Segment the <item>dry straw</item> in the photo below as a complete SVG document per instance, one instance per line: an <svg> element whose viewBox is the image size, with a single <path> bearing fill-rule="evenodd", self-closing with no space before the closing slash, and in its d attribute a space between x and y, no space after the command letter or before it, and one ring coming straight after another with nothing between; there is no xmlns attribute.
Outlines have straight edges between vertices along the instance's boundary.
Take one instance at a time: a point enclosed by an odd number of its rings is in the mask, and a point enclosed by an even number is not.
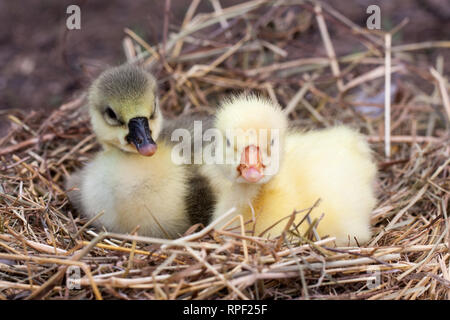
<svg viewBox="0 0 450 320"><path fill-rule="evenodd" d="M302 223L311 223L310 233L299 235L290 218L292 212L286 212L286 231L282 238L270 240L251 233L212 230L191 228L180 240L167 240L131 235L110 234L94 228L69 205L63 186L64 179L89 159L98 148L87 119L84 95L65 104L51 114L36 113L11 116L12 129L0 142L0 299L350 299L450 299L449 209L450 167L448 79L444 76L442 58L435 67L415 61L419 50L427 49L442 52L450 47L449 41L395 45L390 48L391 61L385 65L384 34L367 32L324 3L305 1L275 1L253 0L226 8L214 0L211 13L196 13L200 0L192 2L178 31L169 33L170 20L166 13L163 43L153 46L128 29L123 44L128 59L152 68L160 82L162 106L167 117L206 111L213 114L216 101L233 90L257 90L284 105L293 123L305 128L325 127L340 122L356 128L367 135L379 167L378 202L372 217L373 237L369 244L359 247L336 247L332 238L315 239L315 222L305 217ZM383 77L392 73L392 82L387 94L392 100L387 137L391 143L389 160L384 157L385 142ZM321 34L323 56L303 56L310 44L302 40L307 31ZM340 56L335 36L346 32L346 47L358 48L356 52ZM81 279L71 283L79 288L69 289L66 276L78 268ZM306 215L309 208L297 208L295 214Z"/></svg>

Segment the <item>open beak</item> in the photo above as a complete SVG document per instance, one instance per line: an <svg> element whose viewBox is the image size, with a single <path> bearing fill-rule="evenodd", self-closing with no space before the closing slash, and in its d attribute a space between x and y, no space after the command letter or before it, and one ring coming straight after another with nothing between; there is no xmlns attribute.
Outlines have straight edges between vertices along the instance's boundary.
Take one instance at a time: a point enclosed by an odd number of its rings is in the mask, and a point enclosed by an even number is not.
<svg viewBox="0 0 450 320"><path fill-rule="evenodd" d="M263 171L264 167L262 163L260 154L259 147L253 145L249 145L242 151L240 164L237 169L242 177L247 181L251 183L255 183L262 179L264 175Z"/></svg>
<svg viewBox="0 0 450 320"><path fill-rule="evenodd" d="M129 133L126 138L127 142L134 144L137 150L141 155L148 156L152 156L156 151L157 147L156 143L152 140L151 133L148 123L148 119L144 117L137 117L131 119L128 124L129 129Z"/></svg>

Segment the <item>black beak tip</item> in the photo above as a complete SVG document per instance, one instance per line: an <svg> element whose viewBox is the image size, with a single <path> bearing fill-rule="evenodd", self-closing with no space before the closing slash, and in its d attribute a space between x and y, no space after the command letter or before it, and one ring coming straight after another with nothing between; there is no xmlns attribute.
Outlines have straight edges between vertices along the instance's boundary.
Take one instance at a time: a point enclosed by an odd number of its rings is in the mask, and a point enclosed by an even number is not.
<svg viewBox="0 0 450 320"><path fill-rule="evenodd" d="M156 151L157 147L156 143L152 140L151 133L148 123L148 119L144 117L138 117L130 120L128 124L129 129L129 133L126 138L128 142L133 144L141 155L148 156L152 156Z"/></svg>

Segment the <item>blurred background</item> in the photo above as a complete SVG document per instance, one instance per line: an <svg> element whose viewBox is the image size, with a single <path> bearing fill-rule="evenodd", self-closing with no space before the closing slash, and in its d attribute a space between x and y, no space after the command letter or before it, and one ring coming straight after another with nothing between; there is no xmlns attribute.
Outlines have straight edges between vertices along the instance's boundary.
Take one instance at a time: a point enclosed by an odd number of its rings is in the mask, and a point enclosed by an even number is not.
<svg viewBox="0 0 450 320"><path fill-rule="evenodd" d="M0 138L9 130L5 114L26 113L30 110L50 110L59 106L88 86L92 78L106 66L119 64L125 61L122 43L124 36L124 28L130 28L150 44L155 44L161 41L166 0L155 1L141 0L130 1L122 0L70 1L54 0L44 1L23 0L19 1L0 1ZM409 23L394 37L394 44L450 39L450 8L448 0L353 0L339 1L335 0L327 2L358 25L365 26L367 17L366 8L373 3L381 7L382 29L387 30L399 24L404 18L409 18ZM316 23L310 23L302 33L302 39L296 43L296 57L307 56L326 56ZM171 1L169 15L169 32L178 30L181 25L190 1L184 0ZM66 8L71 4L78 4L81 9L81 30L66 31ZM345 41L345 30L329 28L337 54L345 54L354 50ZM213 11L213 4L208 0L202 0L196 13ZM435 60L434 52L421 51L421 58L431 63ZM239 3L241 1L221 0L222 8ZM444 71L449 74L448 62ZM447 49L444 58L449 56Z"/></svg>

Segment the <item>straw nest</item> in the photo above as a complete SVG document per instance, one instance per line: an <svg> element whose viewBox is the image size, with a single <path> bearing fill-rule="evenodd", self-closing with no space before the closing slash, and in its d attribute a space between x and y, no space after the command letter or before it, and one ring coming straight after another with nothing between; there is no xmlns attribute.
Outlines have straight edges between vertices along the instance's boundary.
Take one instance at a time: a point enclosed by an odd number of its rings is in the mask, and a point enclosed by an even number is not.
<svg viewBox="0 0 450 320"><path fill-rule="evenodd" d="M326 127L338 122L348 124L366 134L374 150L379 169L378 202L372 216L373 238L367 245L359 247L335 247L332 238L316 239L313 226L307 234L299 234L287 218L285 237L269 240L251 234L233 233L194 226L179 240L166 240L141 237L138 230L134 235L109 234L95 229L70 206L63 187L64 178L83 164L99 149L85 113L85 95L81 94L49 115L37 112L9 117L14 127L0 142L0 299L292 299L450 299L449 204L450 148L448 132L450 109L442 57L438 57L436 67L416 60L422 49L437 50L450 46L448 41L390 46L390 36L406 25L401 25L388 34L362 29L325 4L305 1L254 1L222 9L218 1L214 1L215 12L196 15L197 1L192 1L182 26L172 33L166 14L163 43L152 47L129 29L123 43L128 60L135 60L153 69L160 82L162 105L167 118L202 111L213 113L216 101L232 90L256 90L279 102L289 110L292 121L306 128ZM303 35L312 30L317 33L324 55L311 57L299 49ZM347 46L355 48L356 54L336 55L330 33L331 28L348 32ZM385 122L383 114L385 110L384 92L389 92L392 99L390 122ZM387 72L393 73L392 84L384 88L384 78ZM303 208L298 214L307 215L308 208ZM384 144L386 137L392 144Z"/></svg>

